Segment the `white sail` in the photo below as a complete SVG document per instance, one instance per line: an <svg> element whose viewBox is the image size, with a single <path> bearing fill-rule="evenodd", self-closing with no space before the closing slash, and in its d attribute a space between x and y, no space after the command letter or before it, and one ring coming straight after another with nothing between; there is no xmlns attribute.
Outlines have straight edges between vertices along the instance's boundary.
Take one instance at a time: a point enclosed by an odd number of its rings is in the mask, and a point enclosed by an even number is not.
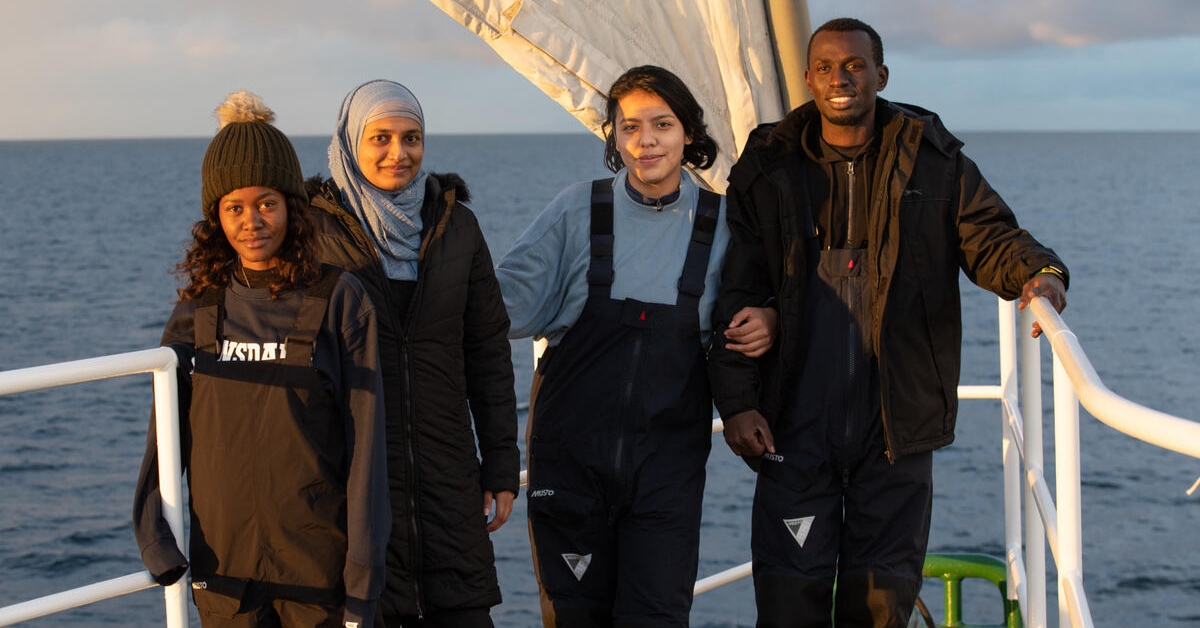
<svg viewBox="0 0 1200 628"><path fill-rule="evenodd" d="M505 61L599 136L604 114L604 95L618 75L636 65L653 64L667 68L683 79L703 107L710 134L722 149L714 167L697 173L717 192L724 192L727 174L751 130L760 123L780 119L795 102L796 80L781 80L778 67L789 73L804 67L803 53L785 37L779 48L791 58L780 64L769 18L774 15L777 34L807 40L810 28L804 0L433 0L430 1L488 43Z"/></svg>

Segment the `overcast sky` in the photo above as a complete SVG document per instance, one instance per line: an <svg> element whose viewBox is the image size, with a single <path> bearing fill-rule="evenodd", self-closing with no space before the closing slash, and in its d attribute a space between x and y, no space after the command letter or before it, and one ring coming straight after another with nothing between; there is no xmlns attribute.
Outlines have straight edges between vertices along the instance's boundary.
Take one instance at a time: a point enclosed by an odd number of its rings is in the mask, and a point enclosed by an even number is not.
<svg viewBox="0 0 1200 628"><path fill-rule="evenodd" d="M425 106L429 133L583 132L582 126L498 59L485 44L425 0L367 0L263 2L252 0L39 0L35 2L5 2L0 21L0 139L211 136L216 129L212 111L229 92L245 87L260 94L278 114L277 126L291 135L329 135L342 98L352 87L372 78L391 78L410 86ZM883 97L919 104L939 112L952 130L1200 130L1200 2L1191 0L873 0L854 3L812 0L808 8L814 25L845 14L866 20L882 33L891 77Z"/></svg>

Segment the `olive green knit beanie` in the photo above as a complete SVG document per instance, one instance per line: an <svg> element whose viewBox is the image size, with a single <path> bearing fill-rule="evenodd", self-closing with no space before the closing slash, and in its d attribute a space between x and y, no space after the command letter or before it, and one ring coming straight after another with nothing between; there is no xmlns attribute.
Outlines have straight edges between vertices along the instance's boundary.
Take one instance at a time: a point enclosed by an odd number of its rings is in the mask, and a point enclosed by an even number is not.
<svg viewBox="0 0 1200 628"><path fill-rule="evenodd" d="M221 197L236 189L255 186L269 187L289 196L306 198L302 172L295 150L286 136L272 125L274 113L264 105L260 97L244 89L231 95L216 111L220 127L207 149L202 164L202 210L205 218L215 219L214 206Z"/></svg>

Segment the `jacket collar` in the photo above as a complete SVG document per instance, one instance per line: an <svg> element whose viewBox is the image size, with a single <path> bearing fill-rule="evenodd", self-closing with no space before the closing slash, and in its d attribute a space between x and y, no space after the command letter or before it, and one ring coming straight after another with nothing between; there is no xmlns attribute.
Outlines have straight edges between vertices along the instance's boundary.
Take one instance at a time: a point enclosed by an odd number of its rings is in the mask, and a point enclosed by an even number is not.
<svg viewBox="0 0 1200 628"><path fill-rule="evenodd" d="M893 102L877 97L876 113L877 137L891 137L896 136L908 141L923 141L948 156L961 149L963 143L948 131L936 113L915 105ZM814 142L820 142L816 134L820 123L820 114L814 102L810 101L790 112L779 124L761 126L755 133L759 133L765 130L763 148L774 151L793 151L815 146ZM903 127L914 122L919 123L920 136L914 137L899 133Z"/></svg>

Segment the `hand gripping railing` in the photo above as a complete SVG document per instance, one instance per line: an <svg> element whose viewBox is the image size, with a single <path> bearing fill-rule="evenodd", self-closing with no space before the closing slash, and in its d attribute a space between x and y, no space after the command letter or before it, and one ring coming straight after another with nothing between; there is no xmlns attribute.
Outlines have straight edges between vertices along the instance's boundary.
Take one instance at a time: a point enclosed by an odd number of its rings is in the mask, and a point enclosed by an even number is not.
<svg viewBox="0 0 1200 628"><path fill-rule="evenodd" d="M153 349L43 366L0 372L0 396L150 372L153 376L160 482L165 517L176 539L183 544L183 517L177 377L176 372L178 361L175 351L165 348ZM0 627L10 625L156 586L149 572L144 571L0 608ZM165 589L166 625L171 628L186 628L188 622L185 577Z"/></svg>

